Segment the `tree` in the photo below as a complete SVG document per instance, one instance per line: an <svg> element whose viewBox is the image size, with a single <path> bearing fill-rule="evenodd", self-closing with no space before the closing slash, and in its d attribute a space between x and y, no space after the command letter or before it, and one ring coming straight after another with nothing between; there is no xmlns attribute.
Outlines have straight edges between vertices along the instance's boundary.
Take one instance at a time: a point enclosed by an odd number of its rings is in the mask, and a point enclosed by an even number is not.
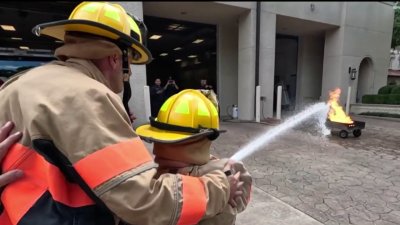
<svg viewBox="0 0 400 225"><path fill-rule="evenodd" d="M394 19L393 30L391 46L393 48L400 45L400 6L399 8L398 3L397 1L394 7L395 13Z"/></svg>

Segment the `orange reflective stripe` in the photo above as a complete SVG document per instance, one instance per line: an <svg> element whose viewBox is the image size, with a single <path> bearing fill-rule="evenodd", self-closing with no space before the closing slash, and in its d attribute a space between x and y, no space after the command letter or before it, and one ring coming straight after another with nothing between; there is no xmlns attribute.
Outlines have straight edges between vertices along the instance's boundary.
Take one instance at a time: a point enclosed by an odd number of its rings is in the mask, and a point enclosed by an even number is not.
<svg viewBox="0 0 400 225"><path fill-rule="evenodd" d="M182 208L181 215L177 224L180 225L188 225L197 224L202 218L206 211L206 204L207 206L205 188L202 182L199 178L187 176L182 176L183 203Z"/></svg>
<svg viewBox="0 0 400 225"><path fill-rule="evenodd" d="M0 224L3 225L12 225L10 220L8 216L8 214L7 214L4 212L0 214Z"/></svg>
<svg viewBox="0 0 400 225"><path fill-rule="evenodd" d="M9 219L12 224L17 224L23 216L42 195L47 189L44 179L45 176L44 159L28 148L19 144L15 144L4 159L3 166L4 171L17 168L24 171L24 177L6 186L1 195L1 200L4 206L4 215L6 212Z"/></svg>
<svg viewBox="0 0 400 225"><path fill-rule="evenodd" d="M2 166L4 171L18 168L24 171L24 176L20 179L6 186L1 195L1 201L4 206L4 211L0 216L0 225L6 224L7 220L16 225L27 212L46 191L50 192L53 199L68 206L77 207L93 205L93 201L83 192L77 184L72 184L68 182L58 168L50 164L41 156L34 151L20 144L16 144L10 149L3 162Z"/></svg>
<svg viewBox="0 0 400 225"><path fill-rule="evenodd" d="M154 160L142 142L139 138L134 138L136 139L119 143L106 147L91 154L75 163L74 167L89 186L93 189L114 177L124 172L137 167L145 163Z"/></svg>
<svg viewBox="0 0 400 225"><path fill-rule="evenodd" d="M49 167L47 172L48 188L54 200L62 203L71 207L78 207L92 205L94 204L93 200L84 192L78 184L74 183L69 183L65 177L59 169L53 165L49 164Z"/></svg>

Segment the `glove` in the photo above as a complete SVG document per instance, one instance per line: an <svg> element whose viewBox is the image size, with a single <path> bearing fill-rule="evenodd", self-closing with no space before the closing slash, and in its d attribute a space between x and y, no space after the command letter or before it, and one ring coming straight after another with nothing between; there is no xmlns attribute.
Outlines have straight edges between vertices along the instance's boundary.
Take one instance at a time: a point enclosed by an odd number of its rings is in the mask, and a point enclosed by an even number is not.
<svg viewBox="0 0 400 225"><path fill-rule="evenodd" d="M235 199L237 211L239 213L245 210L250 200L251 195L252 183L252 178L250 174L247 170L242 162L238 161L232 164L233 175L234 174L238 172L240 172L239 182L244 182L242 192L243 190L243 194Z"/></svg>
<svg viewBox="0 0 400 225"><path fill-rule="evenodd" d="M235 198L237 214L245 210L250 200L251 195L252 183L252 178L242 162L238 161L233 161L235 162L230 161L231 165L231 174L233 175L240 171L239 181L244 183L242 188L243 194L240 196ZM219 159L211 160L206 164L200 166L198 165L185 167L178 170L178 173L192 176L199 177L210 172L214 170L223 170L227 163L228 163L229 159L225 158L223 159ZM212 157L216 158L213 155Z"/></svg>

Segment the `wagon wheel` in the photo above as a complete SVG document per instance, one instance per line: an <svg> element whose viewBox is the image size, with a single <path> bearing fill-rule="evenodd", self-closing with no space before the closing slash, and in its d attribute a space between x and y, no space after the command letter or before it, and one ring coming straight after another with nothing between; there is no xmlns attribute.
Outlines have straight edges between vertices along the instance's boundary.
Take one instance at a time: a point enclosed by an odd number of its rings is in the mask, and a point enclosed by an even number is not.
<svg viewBox="0 0 400 225"><path fill-rule="evenodd" d="M362 136L361 135L362 133L360 129L356 129L353 131L353 135L356 137Z"/></svg>
<svg viewBox="0 0 400 225"><path fill-rule="evenodd" d="M339 136L342 138L347 138L348 136L348 132L344 130L342 130L339 132Z"/></svg>

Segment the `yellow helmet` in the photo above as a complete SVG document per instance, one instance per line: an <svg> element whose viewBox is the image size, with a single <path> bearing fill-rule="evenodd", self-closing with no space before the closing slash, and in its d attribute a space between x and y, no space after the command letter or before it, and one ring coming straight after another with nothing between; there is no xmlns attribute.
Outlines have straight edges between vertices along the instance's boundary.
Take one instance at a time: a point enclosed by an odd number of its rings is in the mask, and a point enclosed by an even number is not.
<svg viewBox="0 0 400 225"><path fill-rule="evenodd" d="M143 33L147 32L140 29L145 27L143 23L135 17L133 18L128 14L126 12L123 7L118 4L103 2L82 2L72 12L67 20L58 21L40 24L34 27L32 31L38 36L45 35L64 41L65 32L83 32L107 38L121 45L132 48L134 53L131 63L136 64L148 64L152 59L151 53L149 51L143 44L146 38Z"/></svg>
<svg viewBox="0 0 400 225"><path fill-rule="evenodd" d="M219 130L219 119L217 110L213 103L198 90L186 89L168 98L161 107L159 112L157 118L150 118L150 124L140 126L136 129L136 133L142 138L148 141L167 143L175 143L185 141L185 140L201 136L207 136L211 141L218 137L219 133L224 131Z"/></svg>

